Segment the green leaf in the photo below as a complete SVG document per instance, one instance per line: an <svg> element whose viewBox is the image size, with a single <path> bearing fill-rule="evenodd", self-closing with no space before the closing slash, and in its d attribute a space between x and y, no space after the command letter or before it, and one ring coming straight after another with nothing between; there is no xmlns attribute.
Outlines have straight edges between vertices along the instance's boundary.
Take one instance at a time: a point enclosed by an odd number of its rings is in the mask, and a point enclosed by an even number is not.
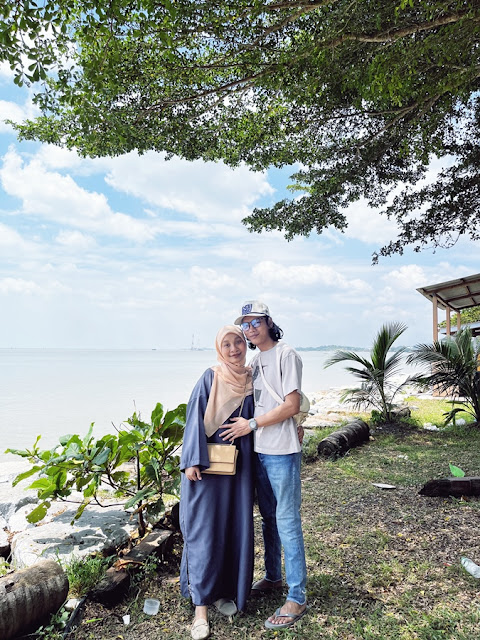
<svg viewBox="0 0 480 640"><path fill-rule="evenodd" d="M42 520L45 516L51 504L48 500L41 503L26 516L27 521L32 524L34 524Z"/></svg>
<svg viewBox="0 0 480 640"><path fill-rule="evenodd" d="M111 452L110 449L107 448L99 452L92 461L93 464L98 466L102 466L108 459Z"/></svg>
<svg viewBox="0 0 480 640"><path fill-rule="evenodd" d="M72 525L76 522L75 521L79 519L83 513L85 509L90 503L90 501L87 501L82 503L76 512L73 519L70 524Z"/></svg>
<svg viewBox="0 0 480 640"><path fill-rule="evenodd" d="M94 425L94 422L92 422L87 433L83 439L82 443L84 448L88 448L87 447L90 441Z"/></svg>
<svg viewBox="0 0 480 640"><path fill-rule="evenodd" d="M157 490L152 487L145 487L139 491L125 503L124 508L127 509L137 505L144 500L156 494Z"/></svg>
<svg viewBox="0 0 480 640"><path fill-rule="evenodd" d="M28 488L31 489L36 489L44 491L45 490L55 489L55 485L50 478L39 478L33 482Z"/></svg>
<svg viewBox="0 0 480 640"><path fill-rule="evenodd" d="M92 497L95 493L98 487L98 483L95 479L93 480L92 480L88 486L83 492L84 498L88 498Z"/></svg>
<svg viewBox="0 0 480 640"><path fill-rule="evenodd" d="M34 466L29 470L22 473L16 476L12 483L12 486L16 486L18 483L34 474L43 468L40 466Z"/></svg>
<svg viewBox="0 0 480 640"><path fill-rule="evenodd" d="M158 428L161 423L164 413L163 406L161 403L157 403L157 404L151 414L151 421L153 425L157 428Z"/></svg>
<svg viewBox="0 0 480 640"><path fill-rule="evenodd" d="M465 476L465 472L461 469L460 468L455 466L456 465L449 464L450 471L453 477L463 477Z"/></svg>

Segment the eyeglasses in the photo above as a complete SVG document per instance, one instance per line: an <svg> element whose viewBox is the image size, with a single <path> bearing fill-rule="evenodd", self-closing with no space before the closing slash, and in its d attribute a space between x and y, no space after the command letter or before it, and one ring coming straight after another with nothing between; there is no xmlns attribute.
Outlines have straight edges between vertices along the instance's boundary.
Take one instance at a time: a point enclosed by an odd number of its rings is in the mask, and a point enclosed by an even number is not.
<svg viewBox="0 0 480 640"><path fill-rule="evenodd" d="M242 322L240 325L242 331L246 332L250 330L252 328L257 328L261 325L262 321L262 318L254 318L252 321L248 322Z"/></svg>

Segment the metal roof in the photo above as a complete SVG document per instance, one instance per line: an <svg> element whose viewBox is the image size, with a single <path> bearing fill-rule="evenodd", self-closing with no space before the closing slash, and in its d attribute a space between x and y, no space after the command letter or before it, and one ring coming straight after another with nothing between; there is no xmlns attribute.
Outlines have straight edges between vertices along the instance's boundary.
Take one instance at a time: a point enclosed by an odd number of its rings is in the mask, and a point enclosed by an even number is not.
<svg viewBox="0 0 480 640"><path fill-rule="evenodd" d="M467 308L480 305L480 273L473 275L441 283L418 288L417 291L433 302L436 295L438 307L444 309L448 307L454 311L458 311Z"/></svg>

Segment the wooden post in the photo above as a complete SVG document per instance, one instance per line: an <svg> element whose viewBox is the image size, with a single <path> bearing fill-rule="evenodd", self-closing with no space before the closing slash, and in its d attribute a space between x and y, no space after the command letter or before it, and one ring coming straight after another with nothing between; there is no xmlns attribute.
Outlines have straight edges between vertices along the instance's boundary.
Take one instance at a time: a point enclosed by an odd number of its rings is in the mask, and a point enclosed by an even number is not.
<svg viewBox="0 0 480 640"><path fill-rule="evenodd" d="M447 336L451 336L451 311L450 307L446 307L446 334Z"/></svg>
<svg viewBox="0 0 480 640"><path fill-rule="evenodd" d="M433 339L434 341L438 341L438 304L437 297L435 294L432 299L433 305Z"/></svg>

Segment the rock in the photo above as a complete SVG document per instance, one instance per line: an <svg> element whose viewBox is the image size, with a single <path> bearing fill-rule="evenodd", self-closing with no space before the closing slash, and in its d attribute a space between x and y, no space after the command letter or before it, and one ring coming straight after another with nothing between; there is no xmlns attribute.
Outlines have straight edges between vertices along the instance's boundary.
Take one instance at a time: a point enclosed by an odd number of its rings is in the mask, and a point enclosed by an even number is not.
<svg viewBox="0 0 480 640"><path fill-rule="evenodd" d="M412 417L411 416L411 411L410 407L406 406L401 406L397 408L394 408L391 413L393 420L399 420Z"/></svg>
<svg viewBox="0 0 480 640"><path fill-rule="evenodd" d="M12 486L13 479L29 465L17 465L15 474L9 467L8 473L0 476L0 551L5 542L9 542L7 555L11 552L11 562L13 566L26 567L33 565L41 558L54 558L67 562L72 556L81 557L97 552L105 553L124 544L138 527L136 518L124 510L120 503L108 505L108 500L103 507L92 503L85 510L79 520L71 524L79 505L55 500L46 517L40 522L34 525L29 523L26 517L38 502L36 491L26 489L34 478L29 478L19 483L16 487ZM82 501L79 493L70 497Z"/></svg>
<svg viewBox="0 0 480 640"><path fill-rule="evenodd" d="M11 543L12 562L21 567L33 565L39 557L60 559L65 564L73 557L80 557L98 552L108 553L127 542L130 536L137 528L137 521L119 505L107 507L91 506L87 507L80 518L71 526L77 507L55 502L50 510L53 515L47 514L46 518L35 525L29 524L25 517L31 509L23 506L10 521L10 526L14 532Z"/></svg>

